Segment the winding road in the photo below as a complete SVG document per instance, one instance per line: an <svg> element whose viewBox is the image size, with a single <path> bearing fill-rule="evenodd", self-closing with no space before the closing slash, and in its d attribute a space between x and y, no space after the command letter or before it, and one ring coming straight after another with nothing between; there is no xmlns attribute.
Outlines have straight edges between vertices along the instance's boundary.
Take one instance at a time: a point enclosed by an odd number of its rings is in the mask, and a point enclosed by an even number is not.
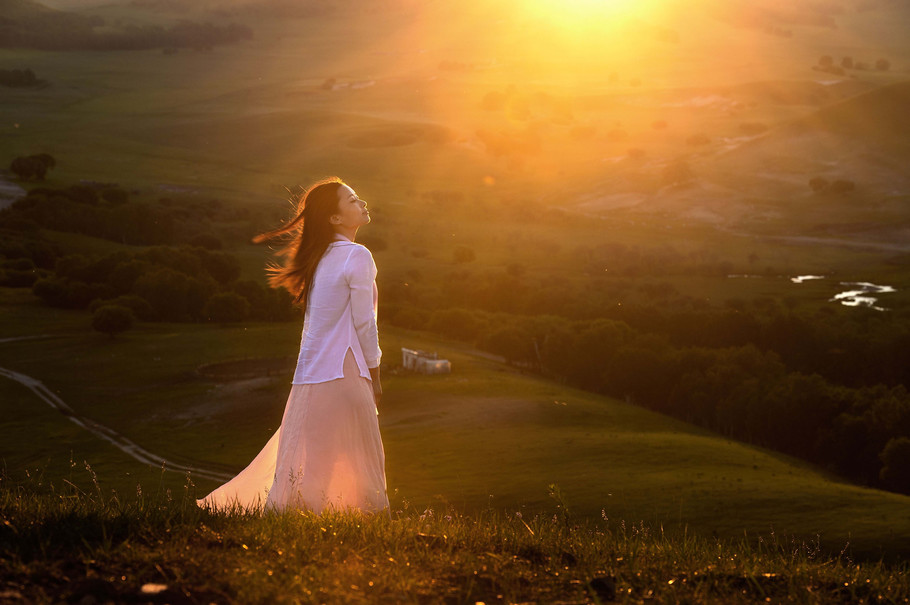
<svg viewBox="0 0 910 605"><path fill-rule="evenodd" d="M80 415L49 389L40 381L20 373L4 368L0 368L0 376L4 377L17 382L29 389L54 409L58 411L75 424L96 436L108 442L121 451L142 463L164 468L166 470L183 473L188 472L195 476L222 482L229 480L232 476L228 474L203 468L175 463L168 460L143 448L134 442L113 430L92 420ZM16 339L3 339L7 341Z"/></svg>

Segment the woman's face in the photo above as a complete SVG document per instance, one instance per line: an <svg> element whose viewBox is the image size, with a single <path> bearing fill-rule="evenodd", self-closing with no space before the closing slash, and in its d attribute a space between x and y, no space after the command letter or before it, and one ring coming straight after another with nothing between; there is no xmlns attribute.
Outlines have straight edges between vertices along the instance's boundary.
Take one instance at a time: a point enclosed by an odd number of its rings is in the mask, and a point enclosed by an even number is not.
<svg viewBox="0 0 910 605"><path fill-rule="evenodd" d="M366 202L360 199L353 190L353 189L346 185L341 185L338 190L338 196L339 200L336 213L332 217L332 223L337 227L342 227L348 229L355 229L370 222L370 214L366 207Z"/></svg>

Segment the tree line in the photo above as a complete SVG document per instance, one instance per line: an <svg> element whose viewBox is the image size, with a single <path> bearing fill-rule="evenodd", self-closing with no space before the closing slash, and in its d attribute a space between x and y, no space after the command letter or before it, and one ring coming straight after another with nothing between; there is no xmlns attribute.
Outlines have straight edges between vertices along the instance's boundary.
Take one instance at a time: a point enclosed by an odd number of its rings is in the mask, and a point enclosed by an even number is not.
<svg viewBox="0 0 910 605"><path fill-rule="evenodd" d="M199 242L202 247L221 247L224 237L233 242L248 242L250 229L268 219L256 215L247 207L233 206L216 199L181 199L163 198L153 201L131 201L129 191L115 185L83 183L62 188L35 187L14 203L1 216L0 225L21 233L35 230L39 227L95 237L126 245L168 245ZM214 235L215 230L221 234L220 238Z"/></svg>
<svg viewBox="0 0 910 605"><path fill-rule="evenodd" d="M634 284L632 276L678 274L718 275L730 270L721 259L657 250L613 246L568 250L564 256L583 271L577 279L532 276L521 264L511 263L504 272L473 273L464 267L473 260L453 257L454 271L425 280L413 269L406 284L391 272L379 274L383 303L380 320L408 328L427 330L476 345L521 367L576 386L633 402L734 437L804 458L861 483L910 492L910 397L905 386L910 378L902 353L910 347L910 321L906 313L825 307L809 311L770 299L731 301L722 307L680 295L670 284ZM150 321L190 321L289 320L297 317L286 294L240 278L239 261L223 249L223 241L248 242L250 237L280 219L212 200L131 201L129 192L115 185L82 184L60 189L35 188L0 214L0 285L29 287L51 306L91 309L97 315L111 315L111 306L128 310L129 317ZM96 256L66 254L39 234L41 227L149 247ZM632 290L650 302L616 304L617 288ZM123 317L107 317L95 328L112 333L124 325ZM620 280L602 278L604 253Z"/></svg>
<svg viewBox="0 0 910 605"><path fill-rule="evenodd" d="M38 79L35 73L30 69L0 69L0 86L13 87L41 87L47 84L44 80Z"/></svg>
<svg viewBox="0 0 910 605"><path fill-rule="evenodd" d="M425 310L408 304L383 304L383 320L407 328L429 330L504 357L511 363L574 386L625 400L703 426L724 435L790 454L820 465L860 483L910 493L910 396L904 384L845 386L816 373L792 369L776 351L751 344L694 344L674 341L674 335L634 328L624 321L606 318L573 320L553 315L526 316L460 308ZM684 326L691 316L666 317L666 322ZM704 315L704 323L711 332L710 320ZM686 328L698 332L697 325Z"/></svg>
<svg viewBox="0 0 910 605"><path fill-rule="evenodd" d="M59 11L37 11L31 15L0 19L0 48L30 48L55 51L72 50L97 50L101 51L136 50L159 48L187 48L206 49L217 45L230 44L251 39L254 33L249 26L235 23L224 25L186 21L167 27L156 25L128 25L115 30L96 31L97 27L105 25L105 20L97 16L89 16Z"/></svg>
<svg viewBox="0 0 910 605"><path fill-rule="evenodd" d="M274 290L253 281L240 279L240 263L235 255L222 251L223 242L217 231L236 240L249 242L250 230L257 222L246 208L234 207L215 201L161 199L156 202L131 202L127 191L114 185L80 184L61 189L35 188L0 213L0 286L27 287L48 304L59 308L88 309L108 318L95 327L112 334L128 327L134 319L145 321L210 321L225 323L252 319L268 321L285 321L296 317L288 293ZM67 254L40 234L42 228L82 234L145 248L123 250L100 256ZM120 307L113 320L111 310L100 307Z"/></svg>

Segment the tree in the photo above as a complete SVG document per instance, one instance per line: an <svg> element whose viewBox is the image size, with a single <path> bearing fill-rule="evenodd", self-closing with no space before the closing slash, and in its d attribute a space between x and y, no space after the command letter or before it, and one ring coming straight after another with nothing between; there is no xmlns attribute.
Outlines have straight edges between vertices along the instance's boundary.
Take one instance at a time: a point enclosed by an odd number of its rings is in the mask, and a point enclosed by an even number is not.
<svg viewBox="0 0 910 605"><path fill-rule="evenodd" d="M200 233L190 238L188 242L190 246L197 247L212 251L223 249L223 242L217 237L209 233Z"/></svg>
<svg viewBox="0 0 910 605"><path fill-rule="evenodd" d="M427 325L427 329L446 336L472 342L486 326L485 322L474 312L459 308L434 310Z"/></svg>
<svg viewBox="0 0 910 605"><path fill-rule="evenodd" d="M876 61L875 66L878 71L888 71L890 68L890 63L887 59L881 58Z"/></svg>
<svg viewBox="0 0 910 605"><path fill-rule="evenodd" d="M457 246L453 253L453 260L457 263L467 263L473 261L476 257L475 253L472 249L465 246Z"/></svg>
<svg viewBox="0 0 910 605"><path fill-rule="evenodd" d="M200 255L202 263L207 273L218 282L223 285L235 281L239 278L241 271L239 260L234 256L230 254L222 252L217 252L207 251Z"/></svg>
<svg viewBox="0 0 910 605"><path fill-rule="evenodd" d="M14 159L10 165L10 171L14 173L20 180L27 180L34 177L38 180L44 180L47 171L55 166L56 162L54 158L48 154L44 153L25 157L21 156Z"/></svg>
<svg viewBox="0 0 910 605"><path fill-rule="evenodd" d="M129 193L124 189L117 187L109 187L101 191L101 197L107 202L112 205L120 205L128 202L129 198Z"/></svg>
<svg viewBox="0 0 910 605"><path fill-rule="evenodd" d="M830 182L822 177L814 177L809 180L809 186L816 194L821 193L827 190L830 186Z"/></svg>
<svg viewBox="0 0 910 605"><path fill-rule="evenodd" d="M250 305L244 297L234 292L224 292L213 295L206 303L204 309L204 313L208 320L222 324L239 322L246 318L250 310Z"/></svg>
<svg viewBox="0 0 910 605"><path fill-rule="evenodd" d="M30 158L24 157L17 157L10 163L10 171L16 175L21 180L27 180L37 175L40 164Z"/></svg>
<svg viewBox="0 0 910 605"><path fill-rule="evenodd" d="M112 338L117 334L125 331L132 327L134 320L133 312L129 308L118 305L107 304L99 307L95 311L92 317L91 324L94 330L108 334Z"/></svg>
<svg viewBox="0 0 910 605"><path fill-rule="evenodd" d="M687 183L694 178L694 173L685 160L678 159L666 165L662 171L661 180L664 185L675 185Z"/></svg>
<svg viewBox="0 0 910 605"><path fill-rule="evenodd" d="M190 317L188 298L188 294L190 278L184 274L168 268L162 268L143 275L136 280L133 287L133 293L147 300L160 318L166 321L187 321Z"/></svg>
<svg viewBox="0 0 910 605"><path fill-rule="evenodd" d="M504 357L509 364L513 364L517 362L530 362L534 357L533 342L531 338L516 327L508 326L494 331L485 336L482 343L484 349Z"/></svg>
<svg viewBox="0 0 910 605"><path fill-rule="evenodd" d="M836 180L830 184L830 191L837 194L849 192L855 190L855 184L853 181L841 179L842 180Z"/></svg>
<svg viewBox="0 0 910 605"><path fill-rule="evenodd" d="M89 311L93 313L102 306L109 305L114 305L128 308L133 314L134 318L140 321L154 321L156 318L155 311L145 299L135 295L122 295L112 299L95 299L89 305Z"/></svg>
<svg viewBox="0 0 910 605"><path fill-rule="evenodd" d="M891 488L902 493L910 493L910 438L904 437L899 437L890 439L879 456L883 464L879 477Z"/></svg>
<svg viewBox="0 0 910 605"><path fill-rule="evenodd" d="M818 61L818 65L824 68L832 67L834 63L833 57L829 55L825 55L820 57Z"/></svg>

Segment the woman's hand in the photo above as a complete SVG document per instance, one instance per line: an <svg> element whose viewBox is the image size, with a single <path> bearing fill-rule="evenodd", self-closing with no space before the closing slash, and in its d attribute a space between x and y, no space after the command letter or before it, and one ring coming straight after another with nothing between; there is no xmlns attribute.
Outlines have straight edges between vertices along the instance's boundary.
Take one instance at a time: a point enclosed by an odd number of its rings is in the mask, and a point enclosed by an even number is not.
<svg viewBox="0 0 910 605"><path fill-rule="evenodd" d="M375 404L378 409L382 394L382 390L380 376L380 369L378 366L374 368L369 368L370 373Z"/></svg>

